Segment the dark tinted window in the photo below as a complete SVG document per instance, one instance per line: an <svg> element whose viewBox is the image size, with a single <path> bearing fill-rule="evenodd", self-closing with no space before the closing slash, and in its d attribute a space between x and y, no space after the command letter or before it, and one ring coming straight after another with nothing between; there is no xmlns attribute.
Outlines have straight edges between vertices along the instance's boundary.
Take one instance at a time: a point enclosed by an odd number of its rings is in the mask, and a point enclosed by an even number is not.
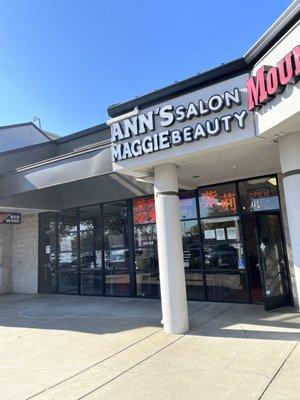
<svg viewBox="0 0 300 400"><path fill-rule="evenodd" d="M258 178L240 182L238 184L239 191L240 195L242 212L253 212L269 210L276 210L280 208L279 201L276 177L265 177L263 178Z"/></svg>

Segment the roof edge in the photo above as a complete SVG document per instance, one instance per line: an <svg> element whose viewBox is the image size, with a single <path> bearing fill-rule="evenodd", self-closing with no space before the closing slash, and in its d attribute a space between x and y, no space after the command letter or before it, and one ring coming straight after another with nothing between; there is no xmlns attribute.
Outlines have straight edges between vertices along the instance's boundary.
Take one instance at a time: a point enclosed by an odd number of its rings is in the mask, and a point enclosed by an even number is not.
<svg viewBox="0 0 300 400"><path fill-rule="evenodd" d="M167 86L134 99L132 99L123 103L110 106L107 111L110 117L115 117L131 110L135 107L143 108L154 104L158 101L163 101L171 98L175 95L183 94L195 89L197 89L201 87L210 85L237 75L247 71L248 67L243 57L230 62L183 80Z"/></svg>
<svg viewBox="0 0 300 400"><path fill-rule="evenodd" d="M157 103L202 87L210 85L235 76L239 73L247 72L251 70L252 66L300 19L300 4L299 0L295 0L259 39L249 50L244 56L240 58L204 72L184 80L180 81L157 90L127 101L109 106L107 110L109 116L113 118L133 110L136 106L142 109Z"/></svg>
<svg viewBox="0 0 300 400"><path fill-rule="evenodd" d="M73 133L65 136L60 137L57 139L53 141L58 144L63 143L80 138L85 136L91 134L108 129L108 127L106 123L101 123L101 124L76 132Z"/></svg>
<svg viewBox="0 0 300 400"><path fill-rule="evenodd" d="M254 44L247 52L244 56L244 58L249 65L253 65L287 32L300 20L300 2L296 0L287 8L271 26Z"/></svg>

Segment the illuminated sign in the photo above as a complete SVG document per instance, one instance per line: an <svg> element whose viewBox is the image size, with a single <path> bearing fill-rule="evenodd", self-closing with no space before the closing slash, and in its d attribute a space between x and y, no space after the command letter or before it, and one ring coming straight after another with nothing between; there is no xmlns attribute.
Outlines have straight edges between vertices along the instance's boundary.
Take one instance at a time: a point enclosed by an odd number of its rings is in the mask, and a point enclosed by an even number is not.
<svg viewBox="0 0 300 400"><path fill-rule="evenodd" d="M0 224L20 224L21 222L21 214L19 213L5 213L1 212L0 215Z"/></svg>
<svg viewBox="0 0 300 400"><path fill-rule="evenodd" d="M134 199L133 202L133 223L136 224L143 224L154 223L156 222L155 211L155 206L154 199L155 198L152 197L148 198L144 198Z"/></svg>
<svg viewBox="0 0 300 400"><path fill-rule="evenodd" d="M200 217L204 218L212 216L220 216L236 214L237 212L237 200L236 189L234 184L223 184L212 187L204 188L200 190L200 197L199 201L200 209Z"/></svg>
<svg viewBox="0 0 300 400"><path fill-rule="evenodd" d="M282 93L285 89L287 84L293 84L298 81L300 74L300 45L298 45L277 63L277 66L263 66L256 72L256 76L249 78L246 82L248 97L248 108L250 112L261 107L265 104L273 99L277 94Z"/></svg>
<svg viewBox="0 0 300 400"><path fill-rule="evenodd" d="M254 199L270 197L271 195L271 190L268 188L257 188L259 189L252 190L248 190L248 195L250 199Z"/></svg>
<svg viewBox="0 0 300 400"><path fill-rule="evenodd" d="M203 201L205 205L205 207L209 208L213 208L213 207L217 208L220 213L225 212L237 213L236 212L237 208L236 201L236 197L235 193L230 192L219 195L218 194L216 190L207 190L203 195Z"/></svg>
<svg viewBox="0 0 300 400"><path fill-rule="evenodd" d="M234 129L244 129L246 125L247 111L240 108L242 104L241 89L236 88L212 95L205 99L198 99L191 101L187 101L183 104L176 105L172 104L166 104L151 110L111 124L111 158L112 162L116 162L137 157L189 143L198 141L217 136L222 133L229 133Z"/></svg>
<svg viewBox="0 0 300 400"><path fill-rule="evenodd" d="M277 209L279 208L279 203L278 196L273 194L269 188L259 188L252 190L248 190L247 193L250 202L249 207L249 211L259 211Z"/></svg>

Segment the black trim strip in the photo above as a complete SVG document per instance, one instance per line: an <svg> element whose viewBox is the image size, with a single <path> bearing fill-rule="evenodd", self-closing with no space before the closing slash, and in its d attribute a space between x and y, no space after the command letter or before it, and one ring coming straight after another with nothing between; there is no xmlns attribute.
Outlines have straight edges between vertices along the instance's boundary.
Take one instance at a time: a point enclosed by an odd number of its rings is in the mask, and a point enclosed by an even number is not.
<svg viewBox="0 0 300 400"><path fill-rule="evenodd" d="M283 174L283 178L290 177L288 176L296 175L300 174L300 169L294 169L296 170L292 170L287 172Z"/></svg>
<svg viewBox="0 0 300 400"><path fill-rule="evenodd" d="M163 191L165 192L160 192L155 194L155 196L164 195L172 195L177 196L179 195L178 192L172 191Z"/></svg>
<svg viewBox="0 0 300 400"><path fill-rule="evenodd" d="M173 84L122 103L114 104L108 107L107 112L110 117L116 117L132 110L137 107L141 110L159 103L198 89L202 88L251 71L253 66L287 31L300 20L300 5L297 0L289 6L283 13L244 56L222 65Z"/></svg>

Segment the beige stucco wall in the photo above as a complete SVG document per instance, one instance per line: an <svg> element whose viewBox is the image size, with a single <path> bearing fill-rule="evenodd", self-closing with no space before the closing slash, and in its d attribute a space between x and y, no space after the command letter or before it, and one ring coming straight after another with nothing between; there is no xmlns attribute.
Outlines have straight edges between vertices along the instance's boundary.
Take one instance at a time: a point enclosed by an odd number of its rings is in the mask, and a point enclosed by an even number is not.
<svg viewBox="0 0 300 400"><path fill-rule="evenodd" d="M12 225L0 225L0 294L5 294L11 292L11 275L12 253Z"/></svg>
<svg viewBox="0 0 300 400"><path fill-rule="evenodd" d="M295 278L293 259L291 245L287 214L284 193L282 175L278 173L278 185L280 197L283 227L285 239L287 253L288 259L288 265L291 282L292 288L292 292L294 300L295 306L299 306L299 298L297 294Z"/></svg>
<svg viewBox="0 0 300 400"><path fill-rule="evenodd" d="M37 293L38 289L38 214L22 215L22 224L13 226L12 245L12 285L11 289L12 293Z"/></svg>

